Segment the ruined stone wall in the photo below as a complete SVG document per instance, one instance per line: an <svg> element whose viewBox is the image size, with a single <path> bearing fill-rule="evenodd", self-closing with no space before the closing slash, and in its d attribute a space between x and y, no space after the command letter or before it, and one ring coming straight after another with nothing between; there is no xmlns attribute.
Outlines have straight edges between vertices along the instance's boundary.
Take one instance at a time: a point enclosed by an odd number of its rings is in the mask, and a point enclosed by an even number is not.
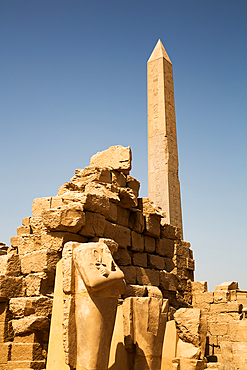
<svg viewBox="0 0 247 370"><path fill-rule="evenodd" d="M213 292L207 292L207 282L192 282L193 302L193 307L198 308L207 316L207 338L205 355L208 361L208 367L218 369L246 369L247 365L247 322L245 313L247 308L247 292L238 290L238 283L234 282L223 283L215 288Z"/></svg>
<svg viewBox="0 0 247 370"><path fill-rule="evenodd" d="M178 307L189 307L192 301L191 286L193 279L194 263L190 244L181 240L179 230L175 227L166 224L166 220L160 210L146 198L138 198L139 182L128 174L131 168L131 149L118 146L93 156L89 167L75 171L75 176L58 190L58 194L52 197L34 199L32 210L33 216L24 218L21 226L17 228L17 236L11 238L11 246L0 255L0 292L1 310L0 315L1 325L0 331L1 351L5 351L1 359L0 369L27 368L39 369L44 368L48 341L56 266L61 257L64 244L69 241L83 242L97 241L101 238L114 240L118 245L118 250L113 256L117 264L124 271L127 288L124 298L131 296L155 296L169 298L171 315Z"/></svg>

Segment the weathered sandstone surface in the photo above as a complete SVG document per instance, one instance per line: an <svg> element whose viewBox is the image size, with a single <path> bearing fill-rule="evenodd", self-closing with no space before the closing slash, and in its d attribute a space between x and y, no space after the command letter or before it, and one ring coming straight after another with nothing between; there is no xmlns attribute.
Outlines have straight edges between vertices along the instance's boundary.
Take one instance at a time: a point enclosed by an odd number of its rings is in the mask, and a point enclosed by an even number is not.
<svg viewBox="0 0 247 370"><path fill-rule="evenodd" d="M17 228L17 236L11 237L11 247L1 246L0 265L0 296L3 315L4 331L2 335L2 343L10 340L13 345L8 347L8 354L4 359L3 364L17 368L23 367L36 369L45 367L45 363L56 269L56 264L61 258L64 245L69 241L81 243L96 242L101 240L108 241L108 247L113 250L113 257L124 274L127 287L122 299L130 297L156 297L169 300L169 315L180 307L192 307L191 283L193 279L194 262L190 244L181 240L180 229L167 224L163 214L148 198L138 198L140 183L129 174L131 167L131 151L129 147L115 146L93 156L88 168L76 170L71 180L59 188L57 196L34 199L32 210L33 216L24 218L21 226ZM26 346L30 349L18 357L16 353Z"/></svg>

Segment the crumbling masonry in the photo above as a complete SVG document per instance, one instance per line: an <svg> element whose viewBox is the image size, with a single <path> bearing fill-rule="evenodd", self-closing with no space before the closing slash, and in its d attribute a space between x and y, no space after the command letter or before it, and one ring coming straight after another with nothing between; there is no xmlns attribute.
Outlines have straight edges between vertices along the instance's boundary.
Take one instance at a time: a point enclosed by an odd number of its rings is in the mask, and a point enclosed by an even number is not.
<svg viewBox="0 0 247 370"><path fill-rule="evenodd" d="M158 209L146 198L138 198L139 182L128 174L131 168L131 148L113 147L91 159L90 166L76 171L74 177L60 188L56 196L35 199L32 208L33 217L24 218L21 226L17 228L17 236L11 238L11 246L6 250L2 248L0 293L1 303L1 369L30 368L36 369L45 368L45 361L47 350L56 265L61 258L64 244L69 241L84 243L90 241L97 241L101 238L110 239L118 243L118 250L113 257L124 273L127 286L126 292L122 298L133 296L157 296L170 299L170 317L180 307L189 307L192 301L191 284L193 277L194 263L189 243L181 241L180 232L177 228L167 224Z"/></svg>

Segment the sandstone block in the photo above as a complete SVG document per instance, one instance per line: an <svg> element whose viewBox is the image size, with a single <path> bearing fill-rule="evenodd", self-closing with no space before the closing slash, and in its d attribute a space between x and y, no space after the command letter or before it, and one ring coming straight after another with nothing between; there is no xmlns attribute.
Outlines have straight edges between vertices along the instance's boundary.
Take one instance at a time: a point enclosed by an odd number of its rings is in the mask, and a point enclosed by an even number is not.
<svg viewBox="0 0 247 370"><path fill-rule="evenodd" d="M13 314L13 318L22 318L25 316L33 315L34 314L38 316L46 316L51 315L52 311L52 304L53 302L51 298L43 296L40 297L32 297L12 298L9 303L9 309L12 314Z"/></svg>
<svg viewBox="0 0 247 370"><path fill-rule="evenodd" d="M112 202L109 202L110 205L108 214L105 215L105 216L107 220L115 223L116 221L117 223L117 204Z"/></svg>
<svg viewBox="0 0 247 370"><path fill-rule="evenodd" d="M207 292L207 282L205 281L197 281L195 282L191 282L192 292L195 293L202 293Z"/></svg>
<svg viewBox="0 0 247 370"><path fill-rule="evenodd" d="M122 271L123 271L124 275L124 277L126 284L136 284L136 277L137 273L136 272L136 268L133 266L119 266Z"/></svg>
<svg viewBox="0 0 247 370"><path fill-rule="evenodd" d="M65 232L50 231L45 234L41 234L41 243L42 249L49 249L57 252L61 252L65 243L71 241L80 242L78 243L83 243L87 242L88 239L84 236L72 233L66 232Z"/></svg>
<svg viewBox="0 0 247 370"><path fill-rule="evenodd" d="M54 197L53 202L56 206L54 207L49 207L52 208L58 208L65 205L69 205L71 203L82 203L82 205L85 201L85 198L86 196L84 192L74 191L70 189L65 189L65 191L61 194ZM68 186L71 184L67 183L66 184L62 186ZM52 204L52 198L51 200L51 206Z"/></svg>
<svg viewBox="0 0 247 370"><path fill-rule="evenodd" d="M41 296L39 297L32 298L32 306L34 309L35 314L38 316L46 316L50 317L51 313L52 315L53 299L50 298L46 296Z"/></svg>
<svg viewBox="0 0 247 370"><path fill-rule="evenodd" d="M138 198L138 207L143 213L147 215L147 214L151 214L158 217L160 220L162 217L162 210L153 203L149 198L145 197L143 198Z"/></svg>
<svg viewBox="0 0 247 370"><path fill-rule="evenodd" d="M101 167L111 167L111 169L123 172L127 174L131 169L131 164L132 156L130 147L126 147L126 148L120 145L116 145L118 146L112 146L108 148L108 149L101 152L99 152L92 156L90 162L90 166Z"/></svg>
<svg viewBox="0 0 247 370"><path fill-rule="evenodd" d="M108 218L111 205L109 200L105 195L99 194L94 194L86 193L88 194L83 194L83 200L82 198L83 205L86 210L102 214L103 215L107 218Z"/></svg>
<svg viewBox="0 0 247 370"><path fill-rule="evenodd" d="M145 215L145 228L144 233L147 235L157 238L160 236L160 222L159 218L152 214L149 214Z"/></svg>
<svg viewBox="0 0 247 370"><path fill-rule="evenodd" d="M44 224L48 230L55 231L67 231L76 233L84 226L85 222L85 213L83 212L83 208L80 204L75 203L55 209L46 210L42 212L42 219Z"/></svg>
<svg viewBox="0 0 247 370"><path fill-rule="evenodd" d="M136 267L137 284L144 285L150 286L149 285L155 286L159 286L159 271L154 270L140 267Z"/></svg>
<svg viewBox="0 0 247 370"><path fill-rule="evenodd" d="M90 212L87 211L85 214L85 224L81 229L79 233L84 236L89 237L93 237L95 236L102 237L104 233L105 223L105 217L102 215L98 213Z"/></svg>
<svg viewBox="0 0 247 370"><path fill-rule="evenodd" d="M22 297L24 294L23 283L23 279L20 275L20 277L16 277L0 275L0 301L3 300L9 299L13 297Z"/></svg>
<svg viewBox="0 0 247 370"><path fill-rule="evenodd" d="M223 336L228 335L229 331L229 327L228 323L226 323L211 321L211 319L210 318L208 321L208 330L211 335L221 335Z"/></svg>
<svg viewBox="0 0 247 370"><path fill-rule="evenodd" d="M108 183L112 183L111 174L110 169L105 167L105 168L100 167L102 168L90 166L89 167L85 167L85 169L76 169L75 171L75 175L71 178L70 183L76 186L76 188L83 189L88 183L95 182Z"/></svg>
<svg viewBox="0 0 247 370"><path fill-rule="evenodd" d="M241 316L239 313L233 312L229 312L231 313L211 313L209 317L209 320L220 323L228 323L232 321L237 321L241 320Z"/></svg>
<svg viewBox="0 0 247 370"><path fill-rule="evenodd" d="M131 248L132 250L142 252L144 249L144 239L142 235L133 231L131 233Z"/></svg>
<svg viewBox="0 0 247 370"><path fill-rule="evenodd" d="M88 194L100 196L107 198L110 201L114 203L118 203L120 202L119 193L119 189L115 186L111 184L92 183L88 183L85 187L85 193Z"/></svg>
<svg viewBox="0 0 247 370"><path fill-rule="evenodd" d="M247 342L247 321L245 320L241 320L239 321L230 321L229 324L229 332L230 340L233 342Z"/></svg>
<svg viewBox="0 0 247 370"><path fill-rule="evenodd" d="M197 304L207 303L209 304L213 303L214 297L214 292L206 292L202 293L193 293L193 305L194 303Z"/></svg>
<svg viewBox="0 0 247 370"><path fill-rule="evenodd" d="M214 292L214 303L222 303L229 302L230 300L230 293L229 291L217 290L215 291Z"/></svg>
<svg viewBox="0 0 247 370"><path fill-rule="evenodd" d="M105 238L109 238L115 240L118 244L120 248L124 248L127 249L127 247L131 245L131 233L129 229L120 225L117 225L112 223L108 221L106 221L105 229L104 232L104 236Z"/></svg>
<svg viewBox="0 0 247 370"><path fill-rule="evenodd" d="M51 203L50 208L58 208L64 205L63 198L62 196L53 196L55 197L51 197Z"/></svg>
<svg viewBox="0 0 247 370"><path fill-rule="evenodd" d="M112 182L115 186L120 187L126 187L126 175L125 177L124 173L116 171L111 171L112 178Z"/></svg>
<svg viewBox="0 0 247 370"><path fill-rule="evenodd" d="M18 252L21 258L24 255L41 249L41 237L42 236L33 234L31 235L23 235L21 239L20 240L18 248Z"/></svg>
<svg viewBox="0 0 247 370"><path fill-rule="evenodd" d="M26 217L22 219L22 225L25 226L29 226L30 222L30 218L32 217Z"/></svg>
<svg viewBox="0 0 247 370"><path fill-rule="evenodd" d="M64 242L64 232L49 232L46 234L41 235L41 244L43 249L51 249L55 251L62 251Z"/></svg>
<svg viewBox="0 0 247 370"><path fill-rule="evenodd" d="M24 275L31 274L29 273L36 272L51 271L55 271L57 262L61 259L61 254L57 252L51 250L43 249L44 250L37 251L26 255L21 258L21 270Z"/></svg>
<svg viewBox="0 0 247 370"><path fill-rule="evenodd" d="M145 252L149 253L153 253L155 250L155 243L156 239L146 235L144 237L144 248Z"/></svg>
<svg viewBox="0 0 247 370"><path fill-rule="evenodd" d="M105 238L109 238L115 240L116 234L116 224L114 223L112 223L108 221L106 221L105 226L104 232L104 236Z"/></svg>
<svg viewBox="0 0 247 370"><path fill-rule="evenodd" d="M181 308L174 313L174 317L176 324L177 332L180 339L184 342L190 343L194 346L200 348L202 357L204 356L205 344L206 344L207 324L206 316L199 309L195 308Z"/></svg>
<svg viewBox="0 0 247 370"><path fill-rule="evenodd" d="M10 238L11 246L14 248L18 248L20 240L21 240L21 237L15 236Z"/></svg>
<svg viewBox="0 0 247 370"><path fill-rule="evenodd" d="M233 293L233 297L236 296L238 303L242 303L245 308L247 307L247 295L246 291L242 291L239 290L235 291L230 291L231 296Z"/></svg>
<svg viewBox="0 0 247 370"><path fill-rule="evenodd" d="M24 284L26 292L26 296L38 296L43 293L46 287L46 279L47 281L46 274L44 273L33 273L35 274L30 274L26 276L24 280Z"/></svg>
<svg viewBox="0 0 247 370"><path fill-rule="evenodd" d="M224 291L237 290L238 288L238 282L234 282L232 281L230 282L224 282L218 286L215 287L215 290L226 290Z"/></svg>
<svg viewBox="0 0 247 370"><path fill-rule="evenodd" d="M136 209L132 209L130 215L129 223L129 227L134 231L138 233L142 233L144 229L144 217L141 211Z"/></svg>
<svg viewBox="0 0 247 370"><path fill-rule="evenodd" d="M30 226L21 226L17 228L17 236L23 236L21 235L31 234L31 230Z"/></svg>
<svg viewBox="0 0 247 370"><path fill-rule="evenodd" d="M242 309L242 304L240 304L236 302L230 302L226 303L220 303L211 305L210 309L210 313L228 313L232 312L241 313Z"/></svg>
<svg viewBox="0 0 247 370"><path fill-rule="evenodd" d="M176 292L178 288L178 280L175 274L169 273L165 271L160 271L160 286L161 288L169 291L173 291Z"/></svg>
<svg viewBox="0 0 247 370"><path fill-rule="evenodd" d="M44 357L42 353L43 347L38 343L33 344L29 343L14 343L12 344L11 357L11 361L31 361L29 360L38 361L44 360Z"/></svg>
<svg viewBox="0 0 247 370"><path fill-rule="evenodd" d="M43 234L41 233L45 231L45 228L42 221L42 217L31 217L30 220L31 233L34 234Z"/></svg>
<svg viewBox="0 0 247 370"><path fill-rule="evenodd" d="M169 224L163 223L165 222L163 218L161 221L161 237L169 239L176 240L181 239L181 235L180 230L176 227ZM189 242L188 245L190 245Z"/></svg>
<svg viewBox="0 0 247 370"><path fill-rule="evenodd" d="M11 343L1 343L0 346L0 369L3 370L7 370L7 361L9 360L11 351ZM1 367L5 365L2 364L6 364L6 367Z"/></svg>
<svg viewBox="0 0 247 370"><path fill-rule="evenodd" d="M135 252L137 253L133 253L132 256L133 265L136 266L147 267L147 254L145 253L141 253Z"/></svg>
<svg viewBox="0 0 247 370"><path fill-rule="evenodd" d="M162 238L156 240L156 251L159 255L164 256L169 258L173 258L174 254L174 241L171 239Z"/></svg>
<svg viewBox="0 0 247 370"><path fill-rule="evenodd" d="M36 331L34 330L48 331L49 327L49 320L47 317L30 315L30 316L15 320L12 320L12 325L15 335L20 335L26 333Z"/></svg>
<svg viewBox="0 0 247 370"><path fill-rule="evenodd" d="M178 268L182 269L186 269L187 267L187 258L182 256L177 256L176 254L173 258L174 265Z"/></svg>
<svg viewBox="0 0 247 370"><path fill-rule="evenodd" d="M174 254L188 258L190 258L190 243L183 241L178 242L180 243L175 243L175 247Z"/></svg>
<svg viewBox="0 0 247 370"><path fill-rule="evenodd" d="M126 249L118 249L118 251L113 255L114 259L119 266L131 265L131 257L129 253Z"/></svg>
<svg viewBox="0 0 247 370"><path fill-rule="evenodd" d="M133 190L129 188L119 188L119 195L122 207L129 208L136 207L138 203L137 198Z"/></svg>
<svg viewBox="0 0 247 370"><path fill-rule="evenodd" d="M28 332L14 337L13 343L31 343L31 344L43 342L47 342L48 337L46 332L42 332L36 333L38 332Z"/></svg>
<svg viewBox="0 0 247 370"><path fill-rule="evenodd" d="M165 268L165 261L163 257L156 255L148 254L148 267L153 269L164 270Z"/></svg>
<svg viewBox="0 0 247 370"><path fill-rule="evenodd" d="M133 190L134 193L137 198L139 194L140 185L140 182L134 178L129 175L127 175L126 184L126 186Z"/></svg>
<svg viewBox="0 0 247 370"><path fill-rule="evenodd" d="M246 362L247 354L247 347L245 342L233 342L224 341L226 342L222 342L221 346L222 356L223 369L230 369L230 370L234 369L238 369L245 370L246 369L247 361Z"/></svg>
<svg viewBox="0 0 247 370"><path fill-rule="evenodd" d="M198 359L199 359L201 355L201 349L195 346L191 343L184 342L179 338L177 345L177 351L176 356L179 358Z"/></svg>
<svg viewBox="0 0 247 370"><path fill-rule="evenodd" d="M45 197L41 198L38 198L34 199L32 207L32 211L33 217L41 217L42 211L50 209L51 197Z"/></svg>
<svg viewBox="0 0 247 370"><path fill-rule="evenodd" d="M138 285L127 285L126 290L126 291L123 296L124 299L128 297L143 297L147 295L147 287Z"/></svg>
<svg viewBox="0 0 247 370"><path fill-rule="evenodd" d="M12 251L5 255L0 255L0 267L1 275L10 276L19 276L20 274L20 263L19 256L14 249L13 251Z"/></svg>
<svg viewBox="0 0 247 370"><path fill-rule="evenodd" d="M150 297L157 298L162 300L163 298L162 292L160 290L157 286L149 286L145 287L147 288L147 296Z"/></svg>
<svg viewBox="0 0 247 370"><path fill-rule="evenodd" d="M119 206L117 206L117 219L116 223L123 226L128 227L129 225L129 218L130 214L129 210L126 209Z"/></svg>

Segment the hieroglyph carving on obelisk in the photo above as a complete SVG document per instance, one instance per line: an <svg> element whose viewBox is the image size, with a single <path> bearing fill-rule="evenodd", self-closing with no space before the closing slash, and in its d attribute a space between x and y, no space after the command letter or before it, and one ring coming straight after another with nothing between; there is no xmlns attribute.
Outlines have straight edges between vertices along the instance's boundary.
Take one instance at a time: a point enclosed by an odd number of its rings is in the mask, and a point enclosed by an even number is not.
<svg viewBox="0 0 247 370"><path fill-rule="evenodd" d="M178 227L182 230L181 198L180 197L180 185L178 175L178 159L175 112L173 77L172 64L167 53L159 39L147 63L147 90L148 126L148 193L149 199L162 209L166 214L167 223Z"/></svg>

